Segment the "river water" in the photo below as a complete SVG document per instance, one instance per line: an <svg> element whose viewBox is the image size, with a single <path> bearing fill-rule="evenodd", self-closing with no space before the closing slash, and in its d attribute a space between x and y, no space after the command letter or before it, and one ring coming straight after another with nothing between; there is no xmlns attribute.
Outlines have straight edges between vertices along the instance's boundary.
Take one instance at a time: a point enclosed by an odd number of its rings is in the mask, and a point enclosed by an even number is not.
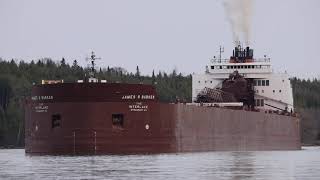
<svg viewBox="0 0 320 180"><path fill-rule="evenodd" d="M167 180L172 179L236 179L268 179L272 180L277 179L282 179L284 180L297 179L301 180L310 179L320 180L320 147L305 147L300 151L271 151L249 152L217 152L195 153L164 154L152 155L131 155L82 156L30 156L25 154L23 149L4 150L0 150L0 179L131 179L153 179L151 180L163 179Z"/></svg>

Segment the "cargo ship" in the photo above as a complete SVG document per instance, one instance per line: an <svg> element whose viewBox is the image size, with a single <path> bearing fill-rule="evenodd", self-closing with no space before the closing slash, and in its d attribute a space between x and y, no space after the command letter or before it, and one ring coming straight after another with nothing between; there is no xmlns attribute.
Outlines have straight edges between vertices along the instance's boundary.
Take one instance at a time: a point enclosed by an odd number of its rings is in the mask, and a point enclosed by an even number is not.
<svg viewBox="0 0 320 180"><path fill-rule="evenodd" d="M161 102L158 98L155 85L140 84L110 83L105 80L100 80L94 77L95 54L91 54L92 72L89 78L72 83L64 83L63 80L57 81L44 81L38 85L34 85L30 97L26 100L25 117L25 153L31 154L81 155L118 154L145 154L213 151L248 151L271 150L301 150L300 137L300 120L294 112L292 90L289 77L286 73L278 74L272 72L270 58L254 59L253 50L247 47L236 46L231 57L227 59L218 58L214 57L206 67L205 74L192 74L192 102L175 102L169 103Z"/></svg>

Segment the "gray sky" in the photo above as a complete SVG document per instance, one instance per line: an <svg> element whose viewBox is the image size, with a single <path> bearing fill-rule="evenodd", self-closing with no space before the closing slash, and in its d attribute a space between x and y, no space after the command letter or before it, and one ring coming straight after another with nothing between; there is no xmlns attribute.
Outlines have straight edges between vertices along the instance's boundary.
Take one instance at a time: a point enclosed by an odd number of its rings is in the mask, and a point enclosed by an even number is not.
<svg viewBox="0 0 320 180"><path fill-rule="evenodd" d="M76 58L82 65L86 65L85 58L93 49L101 59L98 63L101 67L112 66L120 66L134 73L137 64L143 74L151 73L153 68L157 72L161 70L171 72L174 68L185 74L194 72L199 73L204 71L204 67L213 56L217 55L219 45L225 46L224 56L228 57L232 54L233 42L231 28L227 20L223 5L221 0L104 0L0 0L0 57L7 59L12 58L23 59L27 61L43 57L50 57L58 61L64 56L70 64ZM265 54L272 58L275 71L288 71L291 75L301 77L320 77L320 0L254 0L251 30L251 45L255 50L255 57L261 57Z"/></svg>

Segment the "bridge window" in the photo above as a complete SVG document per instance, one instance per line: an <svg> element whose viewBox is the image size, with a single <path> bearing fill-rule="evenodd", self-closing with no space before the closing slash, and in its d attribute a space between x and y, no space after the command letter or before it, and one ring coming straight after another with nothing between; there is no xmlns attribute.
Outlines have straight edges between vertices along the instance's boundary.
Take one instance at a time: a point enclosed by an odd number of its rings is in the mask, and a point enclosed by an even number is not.
<svg viewBox="0 0 320 180"><path fill-rule="evenodd" d="M262 86L265 86L265 80L262 80Z"/></svg>
<svg viewBox="0 0 320 180"><path fill-rule="evenodd" d="M269 80L266 80L266 86L269 86Z"/></svg>
<svg viewBox="0 0 320 180"><path fill-rule="evenodd" d="M214 66L211 66L211 69L214 69Z"/></svg>
<svg viewBox="0 0 320 180"><path fill-rule="evenodd" d="M220 69L222 69L222 66L220 66Z"/></svg>
<svg viewBox="0 0 320 180"><path fill-rule="evenodd" d="M283 91L279 90L279 94L280 93Z"/></svg>
<svg viewBox="0 0 320 180"><path fill-rule="evenodd" d="M197 82L200 83L200 81Z"/></svg>

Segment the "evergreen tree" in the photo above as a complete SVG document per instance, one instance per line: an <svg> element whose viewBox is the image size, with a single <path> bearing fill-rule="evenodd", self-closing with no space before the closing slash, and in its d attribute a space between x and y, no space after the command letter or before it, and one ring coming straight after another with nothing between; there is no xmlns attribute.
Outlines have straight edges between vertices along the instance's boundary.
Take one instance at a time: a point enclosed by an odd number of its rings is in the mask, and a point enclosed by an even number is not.
<svg viewBox="0 0 320 180"><path fill-rule="evenodd" d="M140 71L138 65L136 68L136 74L135 75L136 77L140 77Z"/></svg>
<svg viewBox="0 0 320 180"><path fill-rule="evenodd" d="M60 66L65 66L66 64L66 63L64 56L60 62Z"/></svg>
<svg viewBox="0 0 320 180"><path fill-rule="evenodd" d="M78 64L77 60L74 60L73 63L72 67L73 69L77 69L78 68Z"/></svg>

